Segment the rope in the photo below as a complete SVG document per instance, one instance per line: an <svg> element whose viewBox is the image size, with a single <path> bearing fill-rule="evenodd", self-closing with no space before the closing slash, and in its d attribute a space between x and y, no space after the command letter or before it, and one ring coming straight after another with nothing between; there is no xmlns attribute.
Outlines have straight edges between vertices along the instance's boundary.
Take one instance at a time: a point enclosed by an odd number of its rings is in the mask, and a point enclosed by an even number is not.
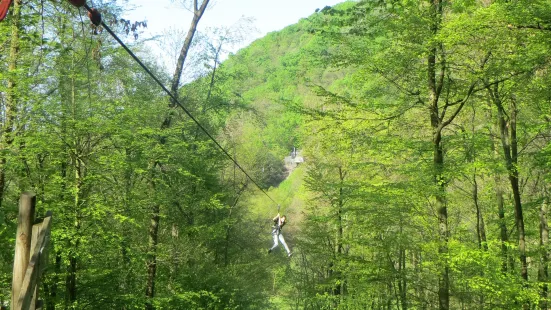
<svg viewBox="0 0 551 310"><path fill-rule="evenodd" d="M161 82L149 69L118 37L100 18L100 23L105 30L115 39L136 62L141 66L143 70L149 74L149 75L169 96L195 123L199 127L227 158L229 158L245 175L251 182L275 204L277 203L267 192L263 190L260 186L239 164L216 140L198 121L179 101ZM85 3L84 6L89 13L91 18L93 23L96 24L96 20L92 18L96 13L97 15L97 10L91 8Z"/></svg>

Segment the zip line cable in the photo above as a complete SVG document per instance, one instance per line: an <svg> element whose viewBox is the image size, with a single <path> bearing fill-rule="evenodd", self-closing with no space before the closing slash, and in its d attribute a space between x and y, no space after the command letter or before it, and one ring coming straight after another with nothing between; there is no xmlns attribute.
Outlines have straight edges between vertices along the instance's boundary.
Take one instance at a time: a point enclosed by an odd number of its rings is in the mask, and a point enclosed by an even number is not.
<svg viewBox="0 0 551 310"><path fill-rule="evenodd" d="M255 184L258 189L268 197L271 201L277 205L277 202L264 190L260 186L239 164L216 140L198 121L179 101L143 63L118 37L104 22L96 9L91 9L85 2L83 6L84 6L89 13L89 16L93 24L97 26L101 24L104 29L122 46L125 50L149 75L169 96L195 123L219 149L222 153L234 163L245 175L249 180Z"/></svg>

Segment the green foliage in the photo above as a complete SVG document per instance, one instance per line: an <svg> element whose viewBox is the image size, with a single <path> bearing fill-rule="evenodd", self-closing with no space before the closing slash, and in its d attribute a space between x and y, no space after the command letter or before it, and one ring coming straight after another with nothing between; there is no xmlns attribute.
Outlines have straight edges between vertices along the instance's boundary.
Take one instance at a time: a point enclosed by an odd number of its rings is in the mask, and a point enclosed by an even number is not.
<svg viewBox="0 0 551 310"><path fill-rule="evenodd" d="M37 195L37 213L39 217L49 210L53 211L54 217L49 265L41 290L47 308L79 309L89 307L105 309L145 307L146 270L144 266L150 255L147 245L152 206L160 206L160 224L157 250L156 305L163 308L180 309L199 308L236 308L249 304L249 308L264 309L266 288L250 280L265 274L265 268L258 263L258 250L242 250L243 244L251 244L251 232L243 228L236 202L243 193L236 191L239 179L225 179L221 174L230 165L182 111L175 113L168 108L168 101L155 84L104 31L90 29L88 23L82 23L74 8L64 3L48 3L43 15L33 23L26 21L36 13L23 12L28 32L21 39L26 45L21 50L17 75L20 107L17 112L17 136L9 150L4 147L2 169L7 181L0 209L1 275L0 304L9 299L18 196L22 190L33 190ZM218 87L218 80L209 99L202 96L209 83L187 88L187 99L195 111L202 111L200 120L215 136L222 129L230 112L240 108L241 100L226 89ZM102 8L105 17L121 12L112 1ZM31 57L37 44L35 38L44 38L41 59ZM166 130L160 130L163 121L170 113L175 124ZM269 158L268 171L282 171L276 160ZM167 79L152 60L146 62L161 79ZM266 186L281 179L266 173ZM139 43L131 48L145 56L143 48ZM221 74L217 77L222 81L227 77Z"/></svg>
<svg viewBox="0 0 551 310"><path fill-rule="evenodd" d="M256 181L275 203L239 172L182 111L171 109L165 95L105 32L90 29L68 3L45 2L41 14L30 6L22 11L21 45L16 70L8 71L9 53L1 53L0 91L14 93L17 104L11 130L5 130L10 118L2 113L0 171L6 180L0 200L0 303L9 300L18 197L23 189L37 192L37 213L55 212L49 268L42 285L46 308L144 309L148 260L156 256L155 308L164 309L426 309L439 307L439 285L442 269L449 269L450 309L495 309L546 308L549 246L543 235L550 190L548 185L551 165L549 73L550 1L442 1L441 16L430 10L437 1L351 1L322 9L282 31L271 33L230 57L215 70L200 71L200 77L179 90L186 106ZM519 174L528 261L528 281L520 276L518 234L510 179L513 171ZM271 218L277 213L277 203L290 220L282 231L294 254L290 261L279 248L269 255ZM430 56L434 54L434 74L440 80L438 117L442 117L441 145L435 143L435 132L430 113L435 93L428 79ZM306 160L291 171L282 160L296 146ZM139 42L132 46L163 80L169 80ZM156 210L160 210L157 248L149 246L148 232ZM12 39L9 17L0 27L0 45L7 48ZM447 212L447 235L443 238L437 211L444 197ZM504 158L505 143L517 142L518 156L511 165ZM105 16L122 12L113 0L104 3ZM442 146L443 164L434 165L435 145ZM170 128L160 128L167 116L173 119ZM502 135L499 115L504 115L506 133ZM10 107L6 96L2 98L3 112ZM115 31L125 33L122 24Z"/></svg>
<svg viewBox="0 0 551 310"><path fill-rule="evenodd" d="M547 95L538 95L535 89L547 75L548 31L542 18L549 13L540 3L496 2L491 5L473 1L443 1L442 19L437 25L438 32L431 32L432 22L429 7L416 1L361 1L357 4L325 9L311 17L310 31L316 35L306 47L312 57L304 59L314 67L305 75L317 100L304 96L288 105L303 115L302 133L307 133L301 143L307 153L306 196L309 200L298 241L302 255L294 270L297 274L290 283L299 294L292 300L304 308L430 308L438 306L438 275L445 266L450 270L450 303L452 308L521 308L523 304L540 304L548 299L541 290L548 280L541 282L544 263L539 244L539 205L548 199L548 187L537 180L545 175L545 166L536 163L540 158L546 163L548 122L538 115L547 115ZM522 175L527 191L522 195L529 254L534 263L530 268L529 283L519 277L514 222L513 201L506 198L503 219L498 218L498 200L509 190L494 106L490 103L486 89L492 83L499 85L499 92L517 105L517 142L522 149L516 169ZM441 168L432 165L434 133L430 126L429 103L432 95L427 84L427 56L431 50L437 51L435 76L442 72L441 104L448 107L438 112L448 117L463 100L467 103L449 126L443 130L444 164ZM445 186L449 230L448 253L443 251L435 202ZM311 73L335 71L330 79L312 83ZM502 226L513 235L510 240L501 241L500 230ZM439 174L439 182L434 182L434 174ZM539 156L527 155L533 151Z"/></svg>

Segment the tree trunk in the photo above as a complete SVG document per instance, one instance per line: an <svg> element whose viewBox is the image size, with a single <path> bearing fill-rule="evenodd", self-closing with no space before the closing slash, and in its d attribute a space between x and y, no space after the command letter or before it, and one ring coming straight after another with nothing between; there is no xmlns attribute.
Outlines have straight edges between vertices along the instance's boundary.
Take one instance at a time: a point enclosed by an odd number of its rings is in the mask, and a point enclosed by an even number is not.
<svg viewBox="0 0 551 310"><path fill-rule="evenodd" d="M399 294L401 309L403 310L407 310L407 288L406 265L406 250L403 246L400 240L399 257L398 270L399 274L398 283ZM401 219L400 224L400 236L403 236L403 223Z"/></svg>
<svg viewBox="0 0 551 310"><path fill-rule="evenodd" d="M343 251L343 220L342 220L344 204L343 187L344 180L346 176L346 172L340 167L338 168L339 174L339 193L337 203L337 212L336 216L337 222L337 226L335 248L335 261L342 259ZM342 295L344 291L345 285L345 281L340 271L334 272L333 269L333 273L335 276L337 284L333 289L333 294L337 296Z"/></svg>
<svg viewBox="0 0 551 310"><path fill-rule="evenodd" d="M155 309L152 299L154 298L155 294L155 285L157 266L157 255L158 234L160 211L159 205L155 205L152 210L151 219L149 229L149 233L147 267L147 275L146 298L145 309L150 310Z"/></svg>
<svg viewBox="0 0 551 310"><path fill-rule="evenodd" d="M51 285L45 285L45 297L46 295L45 308L47 310L56 310L57 295L59 276L61 272L61 253L58 251L56 251L54 269L53 269Z"/></svg>
<svg viewBox="0 0 551 310"><path fill-rule="evenodd" d="M11 19L12 20L10 50L8 62L8 81L4 111L4 117L2 125L2 134L0 137L0 150L2 150L0 157L0 210L2 206L6 184L6 172L5 168L7 161L6 154L8 153L5 150L11 147L14 138L13 135L17 110L18 101L17 90L17 81L18 77L16 73L19 57L20 57L19 52L20 48L19 37L21 13L21 6L22 0L14 0Z"/></svg>
<svg viewBox="0 0 551 310"><path fill-rule="evenodd" d="M509 262L507 246L508 242L508 237L507 228L505 220L505 214L504 205L503 190L500 183L499 176L496 175L495 178L496 189L495 190L497 206L498 206L499 225L500 231L501 250L502 260L502 271L507 273L508 267L508 260Z"/></svg>
<svg viewBox="0 0 551 310"><path fill-rule="evenodd" d="M508 271L509 258L507 245L509 241L508 240L507 226L505 220L504 197L504 193L501 182L501 178L498 173L494 173L494 181L496 202L498 211L500 236L501 246L502 265L501 269L504 273ZM497 161L500 156L498 151L496 147L494 138L491 138L491 145L494 156ZM490 131L490 136L494 137L493 130ZM492 118L491 112L489 116L489 118ZM493 101L489 104L493 104ZM493 129L496 126L492 126ZM496 129L498 131L500 130Z"/></svg>
<svg viewBox="0 0 551 310"><path fill-rule="evenodd" d="M69 264L67 268L66 283L66 308L69 309L73 308L73 304L76 300L77 296L76 281L77 261L76 257L76 253L72 252L69 258Z"/></svg>
<svg viewBox="0 0 551 310"><path fill-rule="evenodd" d="M75 174L74 197L73 212L74 220L74 235L71 241L69 239L69 264L67 269L66 282L66 305L72 307L73 303L77 301L77 272L78 260L77 260L80 241L80 233L82 216L81 211L85 202L83 198L84 194L83 189L84 180L86 173L86 166L80 156L76 155L73 157L74 163ZM75 146L81 145L77 139ZM78 153L82 153L81 151L77 151Z"/></svg>
<svg viewBox="0 0 551 310"><path fill-rule="evenodd" d="M444 310L449 309L449 270L448 261L446 257L448 254L448 221L447 204L445 195L446 187L442 176L444 159L441 141L441 132L438 132L434 141L434 157L433 161L434 167L436 173L435 178L435 182L438 187L436 197L436 202L438 215L440 243L438 251L444 261L439 274L439 288L438 292L439 300L439 309Z"/></svg>
<svg viewBox="0 0 551 310"><path fill-rule="evenodd" d="M219 60L219 55L221 51L222 46L222 42L220 42L215 54L213 70L211 75L211 79L210 81L206 99L204 106L203 104L202 113L206 112L207 105L210 100L212 92L215 82L216 71L218 66Z"/></svg>
<svg viewBox="0 0 551 310"><path fill-rule="evenodd" d="M427 77L429 96L430 117L432 132L434 181L437 188L436 193L436 207L438 215L439 247L438 252L443 261L439 271L438 280L439 286L438 293L440 310L449 310L449 268L447 260L448 250L448 217L446 197L446 183L443 176L444 158L442 143L442 137L443 121L440 114L439 105L440 94L443 86L443 82L445 67L444 55L440 55L440 74L438 75L436 67L437 63L438 47L437 45L429 47L427 58ZM430 29L433 36L437 36L442 18L442 0L432 0L430 5Z"/></svg>
<svg viewBox="0 0 551 310"><path fill-rule="evenodd" d="M517 109L515 100L512 100L511 113L509 125L511 137L511 153L510 160L508 160L509 177L513 193L514 201L515 213L519 242L519 249L521 265L521 275L524 280L528 280L525 234L524 220L522 207L519 181L518 162L518 155L516 123L516 119ZM506 132L506 128L502 128L502 132Z"/></svg>
<svg viewBox="0 0 551 310"><path fill-rule="evenodd" d="M145 309L150 310L155 309L151 300L155 296L155 283L157 259L157 246L160 215L160 206L155 203L152 207L152 214L149 229L149 243L147 265L147 275L146 298ZM178 92L183 66L190 48L198 24L207 7L209 0L204 0L199 8L197 0L193 0L194 15L183 46L179 55L176 68L173 77L170 90L174 97L178 100ZM170 111L161 126L161 131L170 128L177 103L173 99L169 105ZM165 137L161 137L160 141L161 145L166 143ZM152 169L156 169L160 164L156 162L152 165ZM155 189L154 178L151 181L151 188Z"/></svg>
<svg viewBox="0 0 551 310"><path fill-rule="evenodd" d="M538 274L538 279L542 286L541 297L539 305L541 309L548 309L547 304L548 306L548 272L549 252L548 248L549 242L549 230L547 220L547 214L548 198L546 195L544 199L540 206L540 245L541 257L540 268Z"/></svg>
<svg viewBox="0 0 551 310"><path fill-rule="evenodd" d="M498 91L498 86L496 83L493 88L488 87L489 92L492 99L497 108L498 114L500 133L504 157L514 200L515 219L518 236L519 257L521 264L521 277L527 281L528 277L526 251L524 222L519 182L519 176L517 166L518 162L518 151L516 135L516 116L517 110L515 100L511 100L511 109L508 123L506 119L506 113Z"/></svg>
<svg viewBox="0 0 551 310"><path fill-rule="evenodd" d="M74 233L71 240L68 241L69 263L67 267L66 282L66 307L72 308L77 299L77 278L78 256L80 241L80 235L82 216L82 209L85 204L84 184L87 172L86 164L84 158L88 152L87 145L79 135L72 140L71 162L74 173L74 187L72 191L73 195L73 199L72 216ZM73 122L79 121L79 109L76 94L76 81L72 74L70 80L70 97L68 99L71 105L71 117ZM74 72L76 68L75 54L71 53L71 70Z"/></svg>
<svg viewBox="0 0 551 310"><path fill-rule="evenodd" d="M472 192L473 200L476 210L477 216L477 238L478 236L479 249L484 249L486 252L488 249L484 221L481 209L478 200L478 185L476 177L476 168L473 174L473 188Z"/></svg>
<svg viewBox="0 0 551 310"><path fill-rule="evenodd" d="M183 45L180 52L174 74L172 80L170 90L177 100L179 96L178 92L180 83L180 79L182 74L184 64L188 54L197 26L207 7L210 0L203 0L200 7L198 5L197 0L193 0L194 15ZM174 115L173 109L165 119L162 125L162 128L169 128L171 124L173 115ZM169 106L169 107L174 108L177 104L173 100Z"/></svg>

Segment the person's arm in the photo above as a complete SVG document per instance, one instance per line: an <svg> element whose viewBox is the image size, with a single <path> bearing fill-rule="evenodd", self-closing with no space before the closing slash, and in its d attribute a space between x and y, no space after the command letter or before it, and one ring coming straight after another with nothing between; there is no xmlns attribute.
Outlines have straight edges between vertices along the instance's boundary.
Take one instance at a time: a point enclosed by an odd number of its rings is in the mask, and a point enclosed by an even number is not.
<svg viewBox="0 0 551 310"><path fill-rule="evenodd" d="M273 221L277 224L279 224L279 220L280 214L278 213L276 217L273 218Z"/></svg>

